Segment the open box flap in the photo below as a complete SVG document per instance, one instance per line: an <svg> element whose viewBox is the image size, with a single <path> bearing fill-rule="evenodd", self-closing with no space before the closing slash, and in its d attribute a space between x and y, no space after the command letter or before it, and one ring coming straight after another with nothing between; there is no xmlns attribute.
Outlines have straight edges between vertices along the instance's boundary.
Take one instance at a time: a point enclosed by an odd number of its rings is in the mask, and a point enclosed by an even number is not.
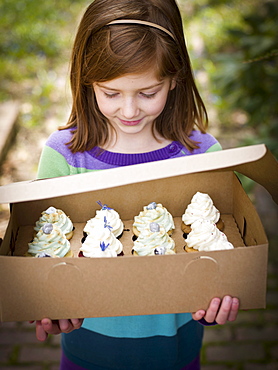
<svg viewBox="0 0 278 370"><path fill-rule="evenodd" d="M232 170L237 171L247 176L260 184L267 189L275 201L278 205L278 165L276 160L264 144L238 148L178 158L169 160L165 166L165 161L160 161L110 169L104 171L94 172L49 179L19 182L0 187L0 203L13 203L43 199L73 194L108 188L135 183L176 176L192 173L222 170Z"/></svg>
<svg viewBox="0 0 278 370"><path fill-rule="evenodd" d="M231 169L240 173L248 177L264 187L271 195L274 201L278 204L278 163L277 161L268 148L263 145L265 149L265 154L261 158L256 161L253 161L240 164L226 169Z"/></svg>

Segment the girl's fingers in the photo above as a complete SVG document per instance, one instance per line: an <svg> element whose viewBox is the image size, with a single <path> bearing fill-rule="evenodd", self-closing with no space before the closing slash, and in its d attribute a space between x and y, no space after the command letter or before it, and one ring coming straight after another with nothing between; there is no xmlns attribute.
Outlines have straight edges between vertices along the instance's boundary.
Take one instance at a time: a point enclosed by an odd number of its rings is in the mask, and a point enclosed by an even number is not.
<svg viewBox="0 0 278 370"><path fill-rule="evenodd" d="M228 321L234 321L236 320L239 308L239 300L236 298L232 298L232 304L230 312L228 319Z"/></svg>
<svg viewBox="0 0 278 370"><path fill-rule="evenodd" d="M45 331L41 323L41 321L36 321L36 336L38 340L42 342L46 340L48 336L48 335Z"/></svg>
<svg viewBox="0 0 278 370"><path fill-rule="evenodd" d="M206 313L205 317L204 317L207 322L210 323L214 322L216 320L217 314L219 310L220 304L221 306L221 302L220 298L213 298Z"/></svg>
<svg viewBox="0 0 278 370"><path fill-rule="evenodd" d="M192 316L193 320L197 320L196 321L200 320L204 317L206 312L203 310L199 310L194 313L192 313Z"/></svg>
<svg viewBox="0 0 278 370"><path fill-rule="evenodd" d="M48 338L48 334L56 335L54 334L68 333L76 329L80 328L83 322L83 319L76 319L66 320L68 319L55 320L53 321L47 318L45 318L39 321L36 321L36 336L39 341L44 341Z"/></svg>
<svg viewBox="0 0 278 370"><path fill-rule="evenodd" d="M42 322L43 327L45 331L49 334L53 334L68 333L72 331L81 327L83 320L79 319L73 319L69 320L67 319L63 319L52 321L49 319L43 319Z"/></svg>
<svg viewBox="0 0 278 370"><path fill-rule="evenodd" d="M207 311L201 310L192 313L192 318L195 320L201 320L203 317L207 323L211 323L215 322L221 325L225 324L228 321L232 321L236 320L239 308L239 301L237 298L233 298L229 296L225 296L221 302L221 298L213 298L211 302Z"/></svg>
<svg viewBox="0 0 278 370"><path fill-rule="evenodd" d="M46 333L51 334L60 334L61 332L58 322L59 321L53 320L53 321L47 318L45 318L41 320L41 322L42 326Z"/></svg>
<svg viewBox="0 0 278 370"><path fill-rule="evenodd" d="M236 319L239 307L239 301L237 298L233 298L229 296L225 296L222 301L219 311L216 317L216 322L221 325L225 324L228 321L233 321Z"/></svg>
<svg viewBox="0 0 278 370"><path fill-rule="evenodd" d="M73 330L73 326L70 320L64 319L60 319L62 320L59 320L55 329L56 330L60 332L67 333L71 332Z"/></svg>
<svg viewBox="0 0 278 370"><path fill-rule="evenodd" d="M83 319L71 319L71 323L72 323L74 329L79 329L81 326L83 322Z"/></svg>
<svg viewBox="0 0 278 370"><path fill-rule="evenodd" d="M76 329L79 329L81 326L83 322L83 320L79 319L73 319L69 320L59 320L58 325L62 333L68 333Z"/></svg>
<svg viewBox="0 0 278 370"><path fill-rule="evenodd" d="M221 325L225 324L227 321L230 313L232 302L232 298L229 296L225 296L223 299L219 309L219 311L216 316L216 322Z"/></svg>

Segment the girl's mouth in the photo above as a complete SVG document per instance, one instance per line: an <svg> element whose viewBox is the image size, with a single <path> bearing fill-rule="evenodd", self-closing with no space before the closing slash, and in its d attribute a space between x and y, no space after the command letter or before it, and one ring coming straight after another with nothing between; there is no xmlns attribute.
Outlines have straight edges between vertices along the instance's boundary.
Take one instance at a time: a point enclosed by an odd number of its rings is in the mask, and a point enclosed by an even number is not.
<svg viewBox="0 0 278 370"><path fill-rule="evenodd" d="M138 125L141 121L141 119L139 120L132 121L128 121L120 119L120 121L123 125L128 126L134 126Z"/></svg>

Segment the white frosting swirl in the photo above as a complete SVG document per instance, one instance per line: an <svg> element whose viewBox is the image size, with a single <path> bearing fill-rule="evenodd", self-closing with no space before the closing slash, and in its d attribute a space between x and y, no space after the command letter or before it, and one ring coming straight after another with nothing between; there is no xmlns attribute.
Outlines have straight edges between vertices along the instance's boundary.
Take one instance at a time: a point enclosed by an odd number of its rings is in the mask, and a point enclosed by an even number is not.
<svg viewBox="0 0 278 370"><path fill-rule="evenodd" d="M104 218L106 218L107 222L108 225L112 227L112 233L117 237L121 235L123 231L124 227L122 220L120 218L119 213L112 209L100 209L102 210L97 210L96 213L95 217L90 219L86 224L83 231L89 234L92 232L95 227L100 225L100 220L103 224L104 222Z"/></svg>
<svg viewBox="0 0 278 370"><path fill-rule="evenodd" d="M160 230L156 231L151 231L150 227L147 227L141 231L138 237L134 243L133 249L138 255L142 256L146 256L160 254L175 254L175 244L174 240L170 237L163 227L160 227Z"/></svg>
<svg viewBox="0 0 278 370"><path fill-rule="evenodd" d="M123 248L122 244L108 228L103 227L95 228L88 235L85 240L80 249L85 257L116 257L122 252ZM107 247L102 249L100 245L107 246Z"/></svg>
<svg viewBox="0 0 278 370"><path fill-rule="evenodd" d="M208 219L216 223L218 222L220 217L220 213L217 208L213 205L213 201L208 194L197 192L193 197L190 204L187 207L184 214L182 216L182 221L187 225L191 225L195 221L200 218Z"/></svg>
<svg viewBox="0 0 278 370"><path fill-rule="evenodd" d="M62 210L54 208L55 207L49 207L47 210L42 212L41 216L37 222L34 228L35 231L38 232L44 224L49 223L55 224L61 229L64 234L66 234L70 233L73 229L73 225L70 219Z"/></svg>
<svg viewBox="0 0 278 370"><path fill-rule="evenodd" d="M155 208L150 207L148 206L144 206L142 211L138 214L140 215L134 217L134 221L133 226L135 226L139 232L141 232L152 222L156 222L166 230L166 232L167 232L176 228L175 227L172 215L170 214L166 208L161 205L163 204L158 203ZM150 209L147 208L149 207Z"/></svg>
<svg viewBox="0 0 278 370"><path fill-rule="evenodd" d="M218 229L212 221L204 219L197 219L191 226L191 231L188 235L186 241L187 246L196 250L203 251L210 251L219 250L234 249L233 245L228 241L226 235Z"/></svg>
<svg viewBox="0 0 278 370"><path fill-rule="evenodd" d="M61 230L56 224L52 224L52 229L46 230L43 226L36 235L31 243L28 243L28 249L27 253L36 256L41 253L44 252L49 255L55 257L63 257L69 252L70 248L70 244Z"/></svg>

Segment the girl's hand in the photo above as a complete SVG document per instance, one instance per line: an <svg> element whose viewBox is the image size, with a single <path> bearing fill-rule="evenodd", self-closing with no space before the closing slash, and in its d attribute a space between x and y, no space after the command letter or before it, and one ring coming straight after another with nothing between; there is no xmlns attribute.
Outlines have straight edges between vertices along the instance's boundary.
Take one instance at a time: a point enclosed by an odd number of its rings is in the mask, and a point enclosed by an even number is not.
<svg viewBox="0 0 278 370"><path fill-rule="evenodd" d="M83 322L83 319L74 319L66 320L68 319L57 320L53 320L53 321L47 318L38 321L36 321L36 336L39 341L44 341L48 338L48 334L53 334L55 335L63 333L69 333L72 331L80 328ZM31 321L30 323L34 322L35 321Z"/></svg>
<svg viewBox="0 0 278 370"><path fill-rule="evenodd" d="M215 322L218 324L222 325L229 321L235 321L238 313L239 307L239 302L238 298L231 297L226 295L221 302L221 298L213 298L210 303L209 307L207 311L204 310L200 310L192 314L193 319L197 321L203 318L209 323Z"/></svg>

